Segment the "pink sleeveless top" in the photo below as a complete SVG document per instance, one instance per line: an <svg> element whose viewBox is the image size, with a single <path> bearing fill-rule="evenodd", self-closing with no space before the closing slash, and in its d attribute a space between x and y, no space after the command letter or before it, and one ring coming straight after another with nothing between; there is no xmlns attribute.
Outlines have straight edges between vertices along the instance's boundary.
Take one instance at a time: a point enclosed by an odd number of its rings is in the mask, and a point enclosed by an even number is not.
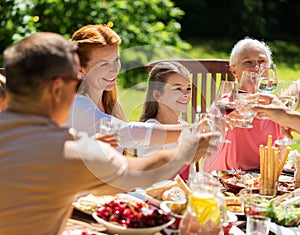
<svg viewBox="0 0 300 235"><path fill-rule="evenodd" d="M259 147L260 144L267 145L268 135L272 135L273 139L273 142L280 137L280 126L272 121L270 120L262 120L255 118L252 123L253 128L249 129L241 128L235 128L226 132L225 137L226 139L231 140L231 143L218 143L217 145L218 149L210 156L206 156L204 163L204 169L206 172L210 172L214 170L229 170L233 168L245 170L255 168L259 168L260 164Z"/></svg>

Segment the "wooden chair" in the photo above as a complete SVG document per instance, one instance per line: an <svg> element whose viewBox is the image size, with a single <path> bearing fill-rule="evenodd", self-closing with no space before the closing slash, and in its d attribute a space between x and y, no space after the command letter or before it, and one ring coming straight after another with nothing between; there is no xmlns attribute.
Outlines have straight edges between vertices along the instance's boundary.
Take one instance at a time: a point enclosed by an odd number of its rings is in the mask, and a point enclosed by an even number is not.
<svg viewBox="0 0 300 235"><path fill-rule="evenodd" d="M179 62L183 65L189 70L191 75L192 89L192 93L191 110L190 115L184 113L182 119L193 122L195 117L195 112L207 112L207 108L212 104L216 95L216 84L219 84L220 80L235 80L229 69L229 61L220 59L166 59L164 60L159 60L151 62L147 65L147 69L148 73L149 73L154 65L162 61L175 61ZM199 108L199 104L201 105Z"/></svg>
<svg viewBox="0 0 300 235"><path fill-rule="evenodd" d="M0 68L0 74L5 75L5 69L4 68Z"/></svg>

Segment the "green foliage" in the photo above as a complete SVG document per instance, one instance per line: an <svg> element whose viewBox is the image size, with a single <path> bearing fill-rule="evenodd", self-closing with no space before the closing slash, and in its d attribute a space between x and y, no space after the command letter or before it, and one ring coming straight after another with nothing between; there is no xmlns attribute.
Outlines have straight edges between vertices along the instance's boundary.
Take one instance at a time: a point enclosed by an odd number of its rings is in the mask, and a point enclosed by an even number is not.
<svg viewBox="0 0 300 235"><path fill-rule="evenodd" d="M5 0L0 9L0 42L1 40L0 50L2 51L9 45L30 34L41 31L57 32L69 38L76 30L85 25L90 24L108 24L113 24L113 29L122 37L122 48L127 48L138 45L160 44L161 45L171 45L181 49L189 48L189 44L183 41L178 35L181 29L181 25L176 21L181 18L184 14L182 10L175 6L171 0L136 1L132 0L121 1L115 0L110 1L88 0L81 1L75 0Z"/></svg>

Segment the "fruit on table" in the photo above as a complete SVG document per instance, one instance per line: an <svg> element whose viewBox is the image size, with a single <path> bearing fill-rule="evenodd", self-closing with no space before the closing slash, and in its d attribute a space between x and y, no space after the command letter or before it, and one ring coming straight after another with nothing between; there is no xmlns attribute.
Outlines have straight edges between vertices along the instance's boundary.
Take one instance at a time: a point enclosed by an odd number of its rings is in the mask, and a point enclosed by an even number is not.
<svg viewBox="0 0 300 235"><path fill-rule="evenodd" d="M113 223L115 223L121 226L131 228L141 228L158 226L167 223L171 218L167 215L162 213L156 209L149 209L149 207L144 207L145 203L132 202L124 200L112 200L111 202L107 203L100 207L96 211L98 216L104 220Z"/></svg>

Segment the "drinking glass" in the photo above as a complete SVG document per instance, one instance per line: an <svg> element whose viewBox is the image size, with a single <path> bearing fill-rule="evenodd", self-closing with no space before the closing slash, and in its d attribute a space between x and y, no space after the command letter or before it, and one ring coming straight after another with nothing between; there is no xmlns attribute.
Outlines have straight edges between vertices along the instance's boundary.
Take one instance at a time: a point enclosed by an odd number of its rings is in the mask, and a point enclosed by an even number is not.
<svg viewBox="0 0 300 235"><path fill-rule="evenodd" d="M214 131L214 127L213 120L209 119L209 118L204 116L204 114L200 113L196 113L195 117L195 121L194 126L195 124L194 131L201 134L202 133L210 133ZM204 173L203 167L204 161L205 156L204 156L197 162L193 164L191 164L189 174L188 180L189 182L194 179L196 173L198 172L202 174L203 173ZM214 144L214 140L210 139L210 144Z"/></svg>
<svg viewBox="0 0 300 235"><path fill-rule="evenodd" d="M259 97L257 93L258 77L258 73L250 71L243 71L242 74L241 78L238 85L239 90L237 98L237 105L236 110L237 108L238 113L241 117L234 125L235 127L244 128L251 128L253 127L251 123L256 114L256 112L251 111L251 106L255 104L258 104L258 101Z"/></svg>
<svg viewBox="0 0 300 235"><path fill-rule="evenodd" d="M295 110L298 104L299 100L299 89L298 84L296 81L292 80L283 80L278 83L277 89L277 93L276 94L280 101L287 107L292 110ZM275 144L280 145L285 145L283 146L295 144L296 142L290 139L286 136L285 136L281 139L275 140Z"/></svg>
<svg viewBox="0 0 300 235"><path fill-rule="evenodd" d="M258 87L258 91L262 93L267 93L271 94L272 93L274 94L276 90L278 80L277 76L276 65L274 64L266 65L268 64L261 64L260 67L259 72Z"/></svg>
<svg viewBox="0 0 300 235"><path fill-rule="evenodd" d="M222 228L222 223L226 220L225 217L226 211L225 213L224 195L220 192L219 181L209 174L206 173L202 174L197 174L190 186L192 192L189 194L188 201L188 205L185 213L181 221L179 228L179 234L197 234L202 235L206 234L215 235L219 235Z"/></svg>
<svg viewBox="0 0 300 235"><path fill-rule="evenodd" d="M207 129L206 130L206 132L216 132L220 134L218 138L214 140L212 144L215 144L216 142L225 143L231 143L231 141L224 138L224 134L226 130L226 122L224 118L220 115L219 114L207 113L200 113L196 114L196 121L197 119L199 123L200 122L202 121L203 123L200 127L204 125L205 123L205 126L201 128Z"/></svg>
<svg viewBox="0 0 300 235"><path fill-rule="evenodd" d="M236 102L238 91L238 83L235 81L224 81L222 80L219 87L215 101L215 105L219 112L221 112L224 117L236 109Z"/></svg>
<svg viewBox="0 0 300 235"><path fill-rule="evenodd" d="M258 105L259 97L259 95L258 94L246 93L240 93L238 96L238 104L236 109L241 117L241 119L235 124L234 125L235 127L244 128L253 128L253 125L251 124L253 120L256 115L256 112L251 109L253 106L254 105Z"/></svg>
<svg viewBox="0 0 300 235"><path fill-rule="evenodd" d="M107 118L103 118L99 120L99 132L100 136L109 135L114 135L114 137L112 137L118 141L118 137L120 126L119 124L115 123L112 122L112 119Z"/></svg>
<svg viewBox="0 0 300 235"><path fill-rule="evenodd" d="M246 231L246 235L268 235L269 233L271 219L267 217L263 216L255 215L248 215L247 218Z"/></svg>
<svg viewBox="0 0 300 235"><path fill-rule="evenodd" d="M278 80L276 68L276 64L269 64L271 65L265 64L261 64L259 70L258 88L257 91L261 93L274 94L276 90ZM263 114L262 114L258 116L258 118L263 120L267 120L269 119L267 115Z"/></svg>
<svg viewBox="0 0 300 235"><path fill-rule="evenodd" d="M245 93L243 92L252 93L256 93L258 88L258 83L259 73L250 71L244 71L243 70L242 75L238 84L239 93Z"/></svg>

